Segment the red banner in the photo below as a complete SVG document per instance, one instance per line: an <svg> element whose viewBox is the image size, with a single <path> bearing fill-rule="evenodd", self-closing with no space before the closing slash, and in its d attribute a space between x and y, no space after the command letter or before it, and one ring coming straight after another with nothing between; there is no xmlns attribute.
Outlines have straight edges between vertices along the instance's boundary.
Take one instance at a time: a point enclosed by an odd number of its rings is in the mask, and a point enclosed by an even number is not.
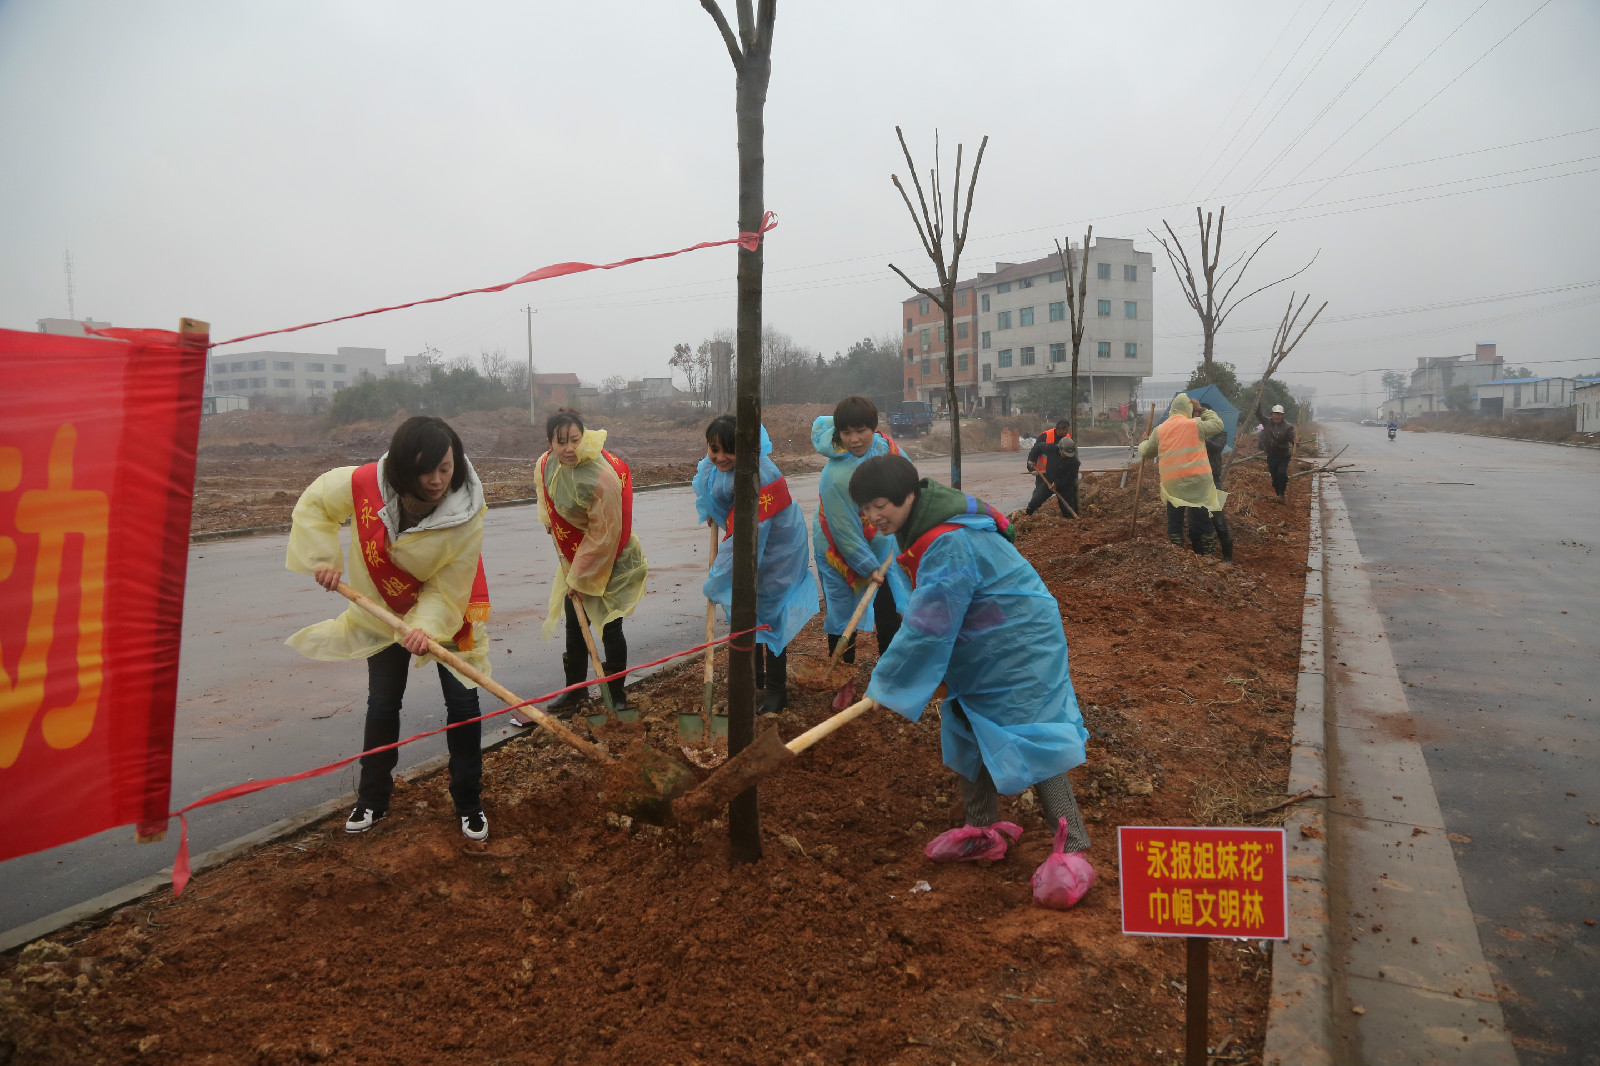
<svg viewBox="0 0 1600 1066"><path fill-rule="evenodd" d="M1287 884L1284 830L1273 828L1123 827L1119 827L1119 866L1124 934L1190 936L1242 939L1287 939Z"/></svg>
<svg viewBox="0 0 1600 1066"><path fill-rule="evenodd" d="M164 832L168 814L172 740L192 493L207 336L149 330L108 330L93 339L0 330L0 828L0 861L134 822L149 836Z"/></svg>

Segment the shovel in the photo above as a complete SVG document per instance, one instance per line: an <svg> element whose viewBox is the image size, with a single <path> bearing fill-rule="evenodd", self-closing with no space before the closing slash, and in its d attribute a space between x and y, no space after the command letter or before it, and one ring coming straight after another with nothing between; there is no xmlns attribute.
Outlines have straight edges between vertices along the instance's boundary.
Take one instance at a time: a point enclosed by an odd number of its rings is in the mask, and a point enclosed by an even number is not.
<svg viewBox="0 0 1600 1066"><path fill-rule="evenodd" d="M537 707L527 706L519 711L533 723L595 763L607 768L607 794L628 813L652 821L661 821L667 816L672 799L683 791L695 778L691 770L664 754L646 748L636 761L615 759L597 745L580 737L558 720ZM521 704L521 699L430 637L428 645L430 654L508 705ZM398 634L404 634L410 627L398 616L341 581L336 589L353 603L390 626Z"/></svg>
<svg viewBox="0 0 1600 1066"><path fill-rule="evenodd" d="M756 784L763 777L788 765L803 751L877 705L873 699L864 698L786 743L782 741L777 728L769 729L743 750L732 757L696 788L672 803L672 816L680 825L699 822L713 816L736 797Z"/></svg>
<svg viewBox="0 0 1600 1066"><path fill-rule="evenodd" d="M856 664L842 662L842 657L848 649L850 641L867 607L880 588L893 561L893 555L869 576L868 587L861 597L829 660L824 664L817 658L798 653L793 669L793 674L798 685L806 690L819 692L834 691L837 697L853 680L856 674ZM834 709L841 710L837 703Z"/></svg>
<svg viewBox="0 0 1600 1066"><path fill-rule="evenodd" d="M1071 505L1045 474L1042 469L1037 468L1032 472L1040 477L1051 491L1061 502L1071 516L1075 519L1080 519L1080 515L1073 509Z"/></svg>
<svg viewBox="0 0 1600 1066"><path fill-rule="evenodd" d="M599 686L605 710L605 714L585 715L591 729L604 725L608 717L621 721L638 721L638 712L630 709L619 710L615 705L609 682L601 682ZM586 612L580 595L570 597L597 678L604 677L607 673L600 660Z"/></svg>
<svg viewBox="0 0 1600 1066"><path fill-rule="evenodd" d="M679 713L678 720L680 738L689 741L702 741L710 746L718 739L726 739L728 734L728 719L726 715L713 715L714 679L714 648L708 647L705 654L703 707L701 713ZM710 644L715 634L715 604L708 599L706 609L706 644ZM717 538L718 528L714 522L708 519L710 530L710 559L708 563L708 574L714 564L717 553Z"/></svg>

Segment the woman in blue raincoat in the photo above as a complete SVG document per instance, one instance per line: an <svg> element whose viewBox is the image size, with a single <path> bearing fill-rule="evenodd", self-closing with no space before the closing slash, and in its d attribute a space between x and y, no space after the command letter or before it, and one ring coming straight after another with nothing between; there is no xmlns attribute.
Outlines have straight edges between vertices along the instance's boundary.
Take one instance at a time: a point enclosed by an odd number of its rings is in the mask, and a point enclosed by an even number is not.
<svg viewBox="0 0 1600 1066"><path fill-rule="evenodd" d="M757 640L766 650L757 660L758 685L766 686L760 713L776 714L787 704L787 645L817 611L817 587L810 568L807 531L803 513L791 496L785 479L769 455L773 447L764 426L760 428L757 564L757 622L771 629L758 633ZM714 419L706 428L707 456L700 461L693 483L699 519L712 522L726 534L705 582L703 593L731 619L733 554L731 543L733 515L736 418L726 415Z"/></svg>
<svg viewBox="0 0 1600 1066"><path fill-rule="evenodd" d="M820 501L813 534L813 548L826 605L825 630L831 655L874 571L895 553L892 538L881 536L860 518L860 508L849 497L850 478L862 459L900 453L893 441L876 432L879 414L871 400L861 396L849 396L837 403L833 416L820 416L812 426L813 448L828 460L819 478ZM886 587L879 586L871 612L864 615L857 627L864 632L876 632L880 657L888 647L900 625L897 604L903 603L910 589L903 573L891 566ZM841 660L855 662L854 633Z"/></svg>
<svg viewBox="0 0 1600 1066"><path fill-rule="evenodd" d="M1067 646L1057 603L1031 565L1016 551L1007 519L983 501L919 476L913 464L898 455L864 460L851 477L851 497L881 533L892 534L913 587L898 636L876 665L866 695L915 722L942 682L947 690L942 716L942 758L961 778L967 825L939 835L926 851L937 862L1001 857L1022 828L999 820L998 793L1016 794L1034 785L1049 827L1066 829L1064 850L1085 891L1094 875L1084 854L1090 845L1066 772L1084 762L1087 736L1069 675Z"/></svg>

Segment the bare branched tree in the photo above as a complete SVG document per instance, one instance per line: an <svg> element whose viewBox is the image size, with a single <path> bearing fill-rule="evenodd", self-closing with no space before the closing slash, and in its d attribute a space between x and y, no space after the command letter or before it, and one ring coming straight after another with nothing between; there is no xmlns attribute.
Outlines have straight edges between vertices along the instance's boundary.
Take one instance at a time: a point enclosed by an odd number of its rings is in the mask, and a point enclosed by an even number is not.
<svg viewBox="0 0 1600 1066"><path fill-rule="evenodd" d="M1074 276L1075 270L1070 239L1065 249L1058 239L1056 245L1063 272L1067 301L1072 349L1070 405L1071 434L1077 440L1078 382L1080 352L1084 329L1088 256L1092 235L1092 225L1087 228L1082 248L1081 261L1076 264L1076 283Z"/></svg>
<svg viewBox="0 0 1600 1066"><path fill-rule="evenodd" d="M1277 233L1271 233L1246 255L1239 256L1225 267L1220 267L1226 207L1219 209L1213 226L1213 216L1197 206L1200 275L1197 279L1186 251L1169 223L1162 220L1168 237L1148 231L1166 252L1185 298L1200 320L1203 337L1203 362L1208 374L1214 358L1215 339L1232 311L1253 296L1303 273L1316 260L1316 254L1299 270L1234 298L1234 292L1241 282L1254 258Z"/></svg>
<svg viewBox="0 0 1600 1066"><path fill-rule="evenodd" d="M898 175L892 175L893 184L900 193L918 231L924 250L935 267L939 283L939 292L919 286L894 264L888 264L913 290L929 298L943 311L945 326L945 374L951 431L951 486L961 487L960 405L956 397L955 317L955 294L960 256L966 242L974 189L988 138L984 136L973 165L964 211L961 204L961 173L963 145L958 143L949 219L961 219L951 236L951 249L946 262L945 243L947 218L941 186L940 157L937 130L935 134L935 162L929 176L933 200L930 208L901 129L897 125L896 133L918 197L918 208L914 207Z"/></svg>
<svg viewBox="0 0 1600 1066"><path fill-rule="evenodd" d="M761 415L761 343L764 242L757 240L739 245L737 273L736 372L737 416L731 624L735 632L755 629L757 622L757 498L759 490L759 435ZM736 72L736 113L739 175L738 224L742 234L760 234L764 212L764 110L771 72L771 56L776 0L734 0L738 27L736 34L716 0L701 0L701 5L715 22ZM753 742L755 718L754 656L757 646L753 634L729 644L729 751L735 754ZM735 860L756 862L762 857L757 790L754 786L729 804L729 843Z"/></svg>
<svg viewBox="0 0 1600 1066"><path fill-rule="evenodd" d="M1268 364L1258 384L1252 412L1259 410L1267 381L1283 364L1326 306L1326 300L1295 334L1295 328L1310 299L1310 294L1301 300L1299 307L1295 308L1295 298L1297 294L1292 292L1287 307L1275 332Z"/></svg>

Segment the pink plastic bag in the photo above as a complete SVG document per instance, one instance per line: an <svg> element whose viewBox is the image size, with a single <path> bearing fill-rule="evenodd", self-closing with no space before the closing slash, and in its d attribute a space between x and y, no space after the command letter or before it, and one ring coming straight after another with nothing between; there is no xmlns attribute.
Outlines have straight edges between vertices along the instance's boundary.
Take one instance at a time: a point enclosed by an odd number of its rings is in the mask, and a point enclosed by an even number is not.
<svg viewBox="0 0 1600 1066"><path fill-rule="evenodd" d="M1086 855L1082 852L1064 853L1064 848L1069 835L1067 820L1061 817L1055 834L1053 852L1032 875L1033 894L1036 902L1047 908L1064 910L1070 908L1082 899L1096 879L1096 874Z"/></svg>
<svg viewBox="0 0 1600 1066"><path fill-rule="evenodd" d="M933 861L943 863L973 861L982 859L997 860L1005 857L1009 843L1019 838L1024 830L1014 823L1001 821L986 827L965 826L946 831L932 840L925 850L925 855Z"/></svg>

